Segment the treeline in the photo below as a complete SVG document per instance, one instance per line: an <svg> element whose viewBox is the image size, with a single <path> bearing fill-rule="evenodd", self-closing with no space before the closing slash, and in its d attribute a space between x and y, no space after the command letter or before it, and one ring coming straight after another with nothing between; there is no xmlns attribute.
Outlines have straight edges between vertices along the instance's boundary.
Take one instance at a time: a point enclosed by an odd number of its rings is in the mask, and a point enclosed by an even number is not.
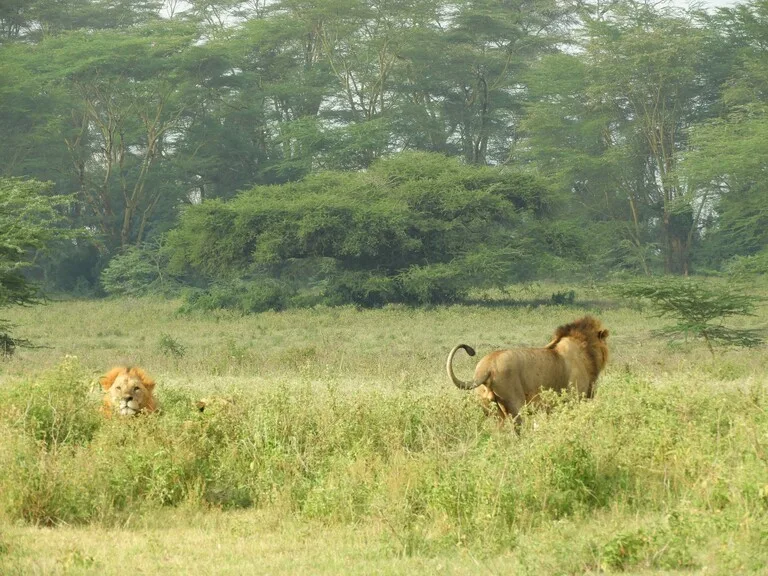
<svg viewBox="0 0 768 576"><path fill-rule="evenodd" d="M127 280L202 285L260 277L281 284L274 298L294 298L292 290L315 282L351 301L425 301L448 287L454 298L470 285L576 272L599 274L618 269L647 274L715 270L739 257L753 263L768 262L768 1L754 1L709 13L629 0L569 3L552 0L441 0L213 1L31 0L0 5L0 175L53 182L56 194L72 196L66 225L79 234L36 260L38 274L49 287L69 291L133 290Z"/></svg>
<svg viewBox="0 0 768 576"><path fill-rule="evenodd" d="M132 249L114 258L101 277L108 292L135 294L200 283L209 290L192 294L190 305L197 308L238 308L246 312L318 303L377 306L393 302L424 304L453 301L467 295L468 288L482 286L504 287L509 282L571 270L585 262L584 235L553 217L558 211L556 198L542 181L530 175L501 171L496 168L468 166L436 154L409 152L375 162L368 171L320 173L291 184L256 187L227 202L211 200L189 208L163 245ZM159 265L135 273L152 261Z"/></svg>

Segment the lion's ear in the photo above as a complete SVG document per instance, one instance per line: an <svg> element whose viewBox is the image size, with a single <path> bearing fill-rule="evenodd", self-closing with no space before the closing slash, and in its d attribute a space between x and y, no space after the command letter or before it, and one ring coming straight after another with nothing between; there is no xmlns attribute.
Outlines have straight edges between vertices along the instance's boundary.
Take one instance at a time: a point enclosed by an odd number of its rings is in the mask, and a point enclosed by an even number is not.
<svg viewBox="0 0 768 576"><path fill-rule="evenodd" d="M132 372L141 379L144 386L150 391L155 387L155 381L149 376L140 368L132 368Z"/></svg>
<svg viewBox="0 0 768 576"><path fill-rule="evenodd" d="M556 347L561 338L559 337L555 337L547 344L545 348L550 349L552 349Z"/></svg>
<svg viewBox="0 0 768 576"><path fill-rule="evenodd" d="M600 340L604 340L608 337L609 333L610 332L606 329L605 329L598 332L598 337Z"/></svg>
<svg viewBox="0 0 768 576"><path fill-rule="evenodd" d="M118 375L120 374L123 369L122 367L117 367L112 369L107 373L100 378L99 381L102 387L105 391L110 389Z"/></svg>

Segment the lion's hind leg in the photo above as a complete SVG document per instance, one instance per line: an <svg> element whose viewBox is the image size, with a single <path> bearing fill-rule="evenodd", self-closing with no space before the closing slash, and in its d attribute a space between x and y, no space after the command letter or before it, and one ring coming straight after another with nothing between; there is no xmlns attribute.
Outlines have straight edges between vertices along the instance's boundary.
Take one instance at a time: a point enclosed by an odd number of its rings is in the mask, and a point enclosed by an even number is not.
<svg viewBox="0 0 768 576"><path fill-rule="evenodd" d="M476 388L476 392L482 408L486 417L495 416L498 420L500 425L502 425L507 415L507 409L496 395L485 385L481 385Z"/></svg>
<svg viewBox="0 0 768 576"><path fill-rule="evenodd" d="M477 394L484 412L487 417L494 416L497 420L499 428L502 428L507 421L511 419L514 424L515 430L519 432L520 424L522 418L518 410L515 409L513 405L494 393L491 389L484 385L480 385L477 389Z"/></svg>
<svg viewBox="0 0 768 576"><path fill-rule="evenodd" d="M523 416L522 412L526 402L516 401L513 399L503 398L500 396L494 394L495 402L501 415L501 422L512 421L515 431L519 434L523 420Z"/></svg>

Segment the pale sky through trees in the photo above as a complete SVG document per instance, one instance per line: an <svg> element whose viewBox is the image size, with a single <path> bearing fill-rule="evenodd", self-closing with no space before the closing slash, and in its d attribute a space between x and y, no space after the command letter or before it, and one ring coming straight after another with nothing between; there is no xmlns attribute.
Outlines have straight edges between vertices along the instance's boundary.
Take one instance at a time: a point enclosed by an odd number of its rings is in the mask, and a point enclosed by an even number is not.
<svg viewBox="0 0 768 576"><path fill-rule="evenodd" d="M686 8L695 5L700 5L708 9L713 9L721 7L731 7L739 3L737 0L706 0L692 1L690 2L686 0L674 0L673 4L682 8Z"/></svg>

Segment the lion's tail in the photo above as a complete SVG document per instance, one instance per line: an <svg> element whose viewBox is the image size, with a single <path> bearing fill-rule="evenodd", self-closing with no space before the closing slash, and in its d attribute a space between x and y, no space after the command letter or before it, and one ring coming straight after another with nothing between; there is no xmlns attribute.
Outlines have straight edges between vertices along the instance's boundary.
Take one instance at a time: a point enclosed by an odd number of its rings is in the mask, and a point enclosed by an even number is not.
<svg viewBox="0 0 768 576"><path fill-rule="evenodd" d="M447 358L446 367L448 375L451 380L459 389L470 390L475 388L481 384L481 382L466 382L457 378L453 372L452 365L453 358L456 352L460 349L464 349L470 357L475 355L475 350L470 346L463 344L459 344L451 350Z"/></svg>

